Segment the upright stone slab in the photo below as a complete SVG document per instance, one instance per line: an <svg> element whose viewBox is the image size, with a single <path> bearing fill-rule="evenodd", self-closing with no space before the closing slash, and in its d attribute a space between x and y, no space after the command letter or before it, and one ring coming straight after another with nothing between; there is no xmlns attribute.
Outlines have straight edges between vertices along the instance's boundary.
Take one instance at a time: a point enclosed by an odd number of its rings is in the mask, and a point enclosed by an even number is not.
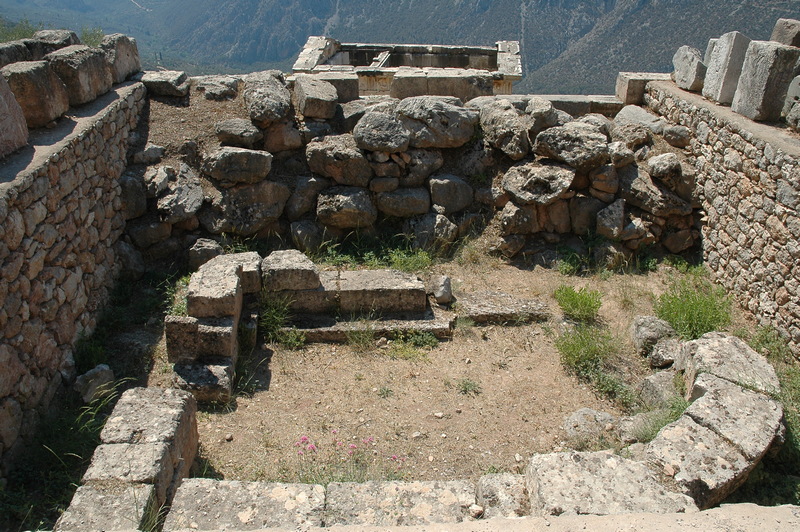
<svg viewBox="0 0 800 532"><path fill-rule="evenodd" d="M158 508L155 496L154 486L149 484L134 484L126 482L103 482L80 486L75 493L68 508L59 518L54 527L55 532L70 532L96 530L112 532L131 532L135 530L146 530L157 521Z"/></svg>
<svg viewBox="0 0 800 532"><path fill-rule="evenodd" d="M100 47L105 53L110 67L114 84L122 83L132 75L140 71L141 67L138 49L135 39L129 37L123 34L118 34L106 35L101 42Z"/></svg>
<svg viewBox="0 0 800 532"><path fill-rule="evenodd" d="M736 91L731 107L736 112L754 120L765 121L776 121L780 119L788 89L792 79L800 73L800 48L769 41L752 41L749 45Z"/></svg>
<svg viewBox="0 0 800 532"><path fill-rule="evenodd" d="M673 57L674 74L675 82L680 88L691 91L697 92L702 90L704 83L707 67L702 61L701 52L693 47L687 46L682 46L676 52Z"/></svg>
<svg viewBox="0 0 800 532"><path fill-rule="evenodd" d="M66 113L69 108L69 96L65 85L47 61L27 61L12 64L3 68L2 73L12 90L23 111L28 127L32 129L43 127Z"/></svg>
<svg viewBox="0 0 800 532"><path fill-rule="evenodd" d="M800 20L782 18L777 20L770 38L771 41L790 46L800 47Z"/></svg>
<svg viewBox="0 0 800 532"><path fill-rule="evenodd" d="M13 94L4 76L0 76L0 158L4 157L9 154L26 145L28 140L28 129L23 111Z"/></svg>
<svg viewBox="0 0 800 532"><path fill-rule="evenodd" d="M111 71L104 52L100 49L81 45L72 45L48 54L45 58L66 86L71 106L77 106L94 100L99 96L109 91L112 85L112 78Z"/></svg>
<svg viewBox="0 0 800 532"><path fill-rule="evenodd" d="M733 100L741 72L748 46L751 40L741 33L734 31L722 35L716 42L708 65L702 95L721 104L730 104Z"/></svg>

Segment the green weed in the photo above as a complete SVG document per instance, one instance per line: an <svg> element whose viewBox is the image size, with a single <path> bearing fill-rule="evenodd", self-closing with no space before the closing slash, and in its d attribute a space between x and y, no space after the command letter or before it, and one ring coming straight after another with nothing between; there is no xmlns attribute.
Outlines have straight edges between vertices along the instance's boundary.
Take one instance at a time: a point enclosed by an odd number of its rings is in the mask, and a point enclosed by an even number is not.
<svg viewBox="0 0 800 532"><path fill-rule="evenodd" d="M569 318L580 321L587 322L595 321L600 307L602 303L602 293L596 290L590 290L584 287L577 291L573 287L561 284L554 292L554 297L564 313Z"/></svg>
<svg viewBox="0 0 800 532"><path fill-rule="evenodd" d="M479 395L482 391L481 387L479 383L469 378L461 378L456 383L456 388L460 394L466 395L475 396Z"/></svg>
<svg viewBox="0 0 800 532"><path fill-rule="evenodd" d="M385 386L382 386L378 391L378 395L380 398L387 399L392 396L394 394L393 390Z"/></svg>
<svg viewBox="0 0 800 532"><path fill-rule="evenodd" d="M718 330L731 323L731 302L725 293L724 289L716 285L706 277L703 269L689 268L687 275L674 280L666 292L659 297L654 306L655 313L660 318L670 323L680 336L689 340L698 338L708 332Z"/></svg>
<svg viewBox="0 0 800 532"><path fill-rule="evenodd" d="M24 19L16 23L10 22L0 18L0 42L4 43L5 42L30 38L38 31L44 29L44 25L40 23L37 25L32 24L29 20Z"/></svg>
<svg viewBox="0 0 800 532"><path fill-rule="evenodd" d="M389 345L387 355L392 359L415 360L427 360L428 355L426 350L438 346L439 341L431 332L410 331L408 332L400 332L395 334L393 340Z"/></svg>
<svg viewBox="0 0 800 532"><path fill-rule="evenodd" d="M755 333L748 341L751 347L774 362L792 360L792 354L786 340L772 327L766 326L757 328Z"/></svg>
<svg viewBox="0 0 800 532"><path fill-rule="evenodd" d="M260 311L259 316L259 327L265 339L269 342L280 343L282 335L281 330L289 321L291 317L291 313L290 309L291 303L288 298L278 296L268 291L263 291L261 295Z"/></svg>
<svg viewBox="0 0 800 532"><path fill-rule="evenodd" d="M105 36L103 29L99 27L95 27L91 28L84 26L81 30L80 35L80 39L83 44L87 46L94 47L99 47L102 41Z"/></svg>
<svg viewBox="0 0 800 532"><path fill-rule="evenodd" d="M648 416L647 420L636 428L633 435L638 442L646 443L652 440L663 427L678 420L690 403L680 396L675 396L669 402L666 408L654 411Z"/></svg>
<svg viewBox="0 0 800 532"><path fill-rule="evenodd" d="M178 316L188 316L187 299L187 291L191 277L190 273L180 277L172 283L167 285L165 292L165 297L167 302L168 314Z"/></svg>

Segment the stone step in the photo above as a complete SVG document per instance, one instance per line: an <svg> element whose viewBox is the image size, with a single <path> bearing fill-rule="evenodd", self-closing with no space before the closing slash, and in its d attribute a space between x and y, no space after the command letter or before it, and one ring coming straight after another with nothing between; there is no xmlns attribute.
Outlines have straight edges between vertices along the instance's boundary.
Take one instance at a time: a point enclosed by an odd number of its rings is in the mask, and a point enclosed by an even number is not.
<svg viewBox="0 0 800 532"><path fill-rule="evenodd" d="M232 396L235 365L233 359L225 357L209 358L197 362L183 363L174 364L173 369L175 374L173 386L192 393L197 401L202 403L219 402L228 402Z"/></svg>

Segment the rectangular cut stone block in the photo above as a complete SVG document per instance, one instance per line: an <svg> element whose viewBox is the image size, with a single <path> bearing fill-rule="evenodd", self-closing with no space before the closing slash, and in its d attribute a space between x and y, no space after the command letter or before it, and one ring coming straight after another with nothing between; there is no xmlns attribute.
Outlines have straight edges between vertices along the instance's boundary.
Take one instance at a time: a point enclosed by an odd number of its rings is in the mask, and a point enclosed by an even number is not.
<svg viewBox="0 0 800 532"><path fill-rule="evenodd" d="M259 530L269 528L291 530L322 526L325 503L325 491L322 485L296 484L283 484L258 482L222 481L198 478L186 480L178 490L166 519L163 530L169 532L196 530L234 530L238 531Z"/></svg>
<svg viewBox="0 0 800 532"><path fill-rule="evenodd" d="M230 358L208 358L200 362L175 364L173 368L175 374L174 385L183 390L190 392L198 402L205 403L228 402L232 395L234 371L234 361Z"/></svg>
<svg viewBox="0 0 800 532"><path fill-rule="evenodd" d="M520 299L505 293L494 291L482 291L474 293L459 295L459 317L468 318L477 323L497 323L543 321L549 319L550 315L548 307L540 301L531 299Z"/></svg>
<svg viewBox="0 0 800 532"><path fill-rule="evenodd" d="M241 313L243 292L241 281L242 266L216 263L214 264L210 263L203 264L198 271L192 274L187 291L187 306L189 315L197 318L212 317L231 317L238 322Z"/></svg>
<svg viewBox="0 0 800 532"><path fill-rule="evenodd" d="M492 73L475 70L451 69L431 69L426 72L428 83L428 94L433 95L455 96L465 102L476 97L494 95Z"/></svg>
<svg viewBox="0 0 800 532"><path fill-rule="evenodd" d="M101 530L111 532L146 530L157 521L156 516L158 512L153 485L147 484L134 484L123 482L106 482L80 486L75 493L67 510L63 513L55 524L54 531L61 532L69 532Z"/></svg>
<svg viewBox="0 0 800 532"><path fill-rule="evenodd" d="M790 46L800 47L800 20L782 18L777 20L770 38L771 41Z"/></svg>
<svg viewBox="0 0 800 532"><path fill-rule="evenodd" d="M645 449L646 459L666 475L672 477L683 492L692 497L700 509L706 509L715 505L722 501L744 482L756 463L748 460L731 444L710 430L696 423L688 416L684 415L677 421L664 427Z"/></svg>
<svg viewBox="0 0 800 532"><path fill-rule="evenodd" d="M532 457L526 470L527 489L530 498L531 514L540 516L593 514L598 515L645 512L654 513L671 513L696 511L696 507L689 497L669 491L659 483L644 463L627 459L606 451L590 453L573 452L536 455Z"/></svg>
<svg viewBox="0 0 800 532"><path fill-rule="evenodd" d="M23 111L11 90L4 76L0 74L0 110L0 159L26 145L28 140L28 129Z"/></svg>
<svg viewBox="0 0 800 532"><path fill-rule="evenodd" d="M70 105L76 106L93 101L99 96L108 92L112 85L112 74L104 52L100 49L81 45L72 45L50 53L45 58L51 65L66 86Z"/></svg>
<svg viewBox="0 0 800 532"><path fill-rule="evenodd" d="M505 473L490 474L480 477L477 484L477 504L485 508L482 518L487 519L498 517L512 518L530 515L530 506L526 484L526 479L524 475Z"/></svg>
<svg viewBox="0 0 800 532"><path fill-rule="evenodd" d="M190 362L207 357L228 357L236 360L238 352L238 323L231 318L196 318L189 316L170 316L165 316L165 332L168 360L173 363L183 363Z"/></svg>
<svg viewBox="0 0 800 532"><path fill-rule="evenodd" d="M155 443L123 444L102 444L96 448L90 465L82 479L83 483L111 481L154 485L156 502L159 507L167 502L167 492L173 478L174 470L171 462L169 444L162 442Z"/></svg>
<svg viewBox="0 0 800 532"><path fill-rule="evenodd" d="M741 33L735 31L724 34L717 40L707 66L706 76L702 92L703 96L722 104L730 104L733 100L741 72L748 46L751 40Z"/></svg>
<svg viewBox="0 0 800 532"><path fill-rule="evenodd" d="M426 72L422 69L416 68L400 67L391 80L390 91L390 96L401 99L416 96L428 94L428 78Z"/></svg>
<svg viewBox="0 0 800 532"><path fill-rule="evenodd" d="M735 94L731 106L732 110L754 120L765 121L776 121L780 119L789 85L800 69L800 48L784 45L769 41L750 41Z"/></svg>
<svg viewBox="0 0 800 532"><path fill-rule="evenodd" d="M424 312L427 304L427 298L423 282L413 275L391 270L360 270L358 271L344 271L340 272L338 291L340 311L344 313L365 313Z"/></svg>
<svg viewBox="0 0 800 532"><path fill-rule="evenodd" d="M336 88L339 102L344 103L355 100L359 98L359 84L358 75L354 72L332 71L315 73L315 77L331 84Z"/></svg>
<svg viewBox="0 0 800 532"><path fill-rule="evenodd" d="M264 289L268 291L279 291L290 290L294 291L305 290L314 290L320 287L320 274L317 268L307 256L298 250L282 250L272 252L262 261L261 268Z"/></svg>
<svg viewBox="0 0 800 532"><path fill-rule="evenodd" d="M458 523L467 519L469 507L475 503L475 489L473 483L466 481L390 482L340 483L330 483L327 488L325 519L326 526L340 525L387 526L407 526L452 523Z"/></svg>
<svg viewBox="0 0 800 532"><path fill-rule="evenodd" d="M244 252L216 256L207 262L209 268L237 268L241 266L240 280L243 294L248 294L259 293L261 289L261 256L256 252Z"/></svg>
<svg viewBox="0 0 800 532"><path fill-rule="evenodd" d="M671 79L670 74L656 73L628 72L620 72L617 77L615 89L615 95L625 105L639 105L642 103L646 84L650 81L666 81Z"/></svg>
<svg viewBox="0 0 800 532"><path fill-rule="evenodd" d="M716 46L718 39L714 38L709 39L707 46L704 53L703 59L703 63L707 66L710 62L713 51Z"/></svg>
<svg viewBox="0 0 800 532"><path fill-rule="evenodd" d="M673 56L674 75L674 79L679 88L696 92L702 90L706 71L706 66L702 61L700 51L689 46L681 46Z"/></svg>

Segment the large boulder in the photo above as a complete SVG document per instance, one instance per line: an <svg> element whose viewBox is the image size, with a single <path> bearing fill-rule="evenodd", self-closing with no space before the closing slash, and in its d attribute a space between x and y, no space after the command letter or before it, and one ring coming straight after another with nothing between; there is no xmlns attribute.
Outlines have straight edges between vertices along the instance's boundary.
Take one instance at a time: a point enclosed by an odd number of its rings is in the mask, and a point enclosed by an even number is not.
<svg viewBox="0 0 800 532"><path fill-rule="evenodd" d="M147 89L149 94L157 96L176 97L183 97L188 94L190 87L190 82L185 72L181 71L146 71L142 76L141 80Z"/></svg>
<svg viewBox="0 0 800 532"><path fill-rule="evenodd" d="M472 138L479 116L478 112L462 107L459 100L449 97L427 96L418 96L404 99L398 105L395 112L407 130L411 132L410 146L416 148L449 148L462 146Z"/></svg>
<svg viewBox="0 0 800 532"><path fill-rule="evenodd" d="M431 201L430 195L426 189L420 187L416 188L403 188L388 192L383 192L376 195L376 202L378 210L387 215L402 218L407 218L427 213L430 209Z"/></svg>
<svg viewBox="0 0 800 532"><path fill-rule="evenodd" d="M631 324L630 333L634 348L641 356L648 356L654 347L660 340L668 338L676 337L677 333L671 325L665 321L654 316L637 316Z"/></svg>
<svg viewBox="0 0 800 532"><path fill-rule="evenodd" d="M671 191L653 181L649 173L636 165L631 165L618 169L620 183L620 196L630 204L657 216L665 217L673 215L685 216L692 213L691 205Z"/></svg>
<svg viewBox="0 0 800 532"><path fill-rule="evenodd" d="M462 210L470 206L473 201L473 190L471 186L461 178L450 174L442 174L430 178L429 183L429 187L433 204L444 208L444 214L451 214Z"/></svg>
<svg viewBox="0 0 800 532"><path fill-rule="evenodd" d="M245 77L244 82L243 98L251 119L259 127L266 128L275 122L279 121L287 116L291 107L291 94L284 84L283 75L278 71L264 71L250 74Z"/></svg>
<svg viewBox="0 0 800 532"><path fill-rule="evenodd" d="M391 153L407 151L410 140L410 132L405 128L400 120L393 114L375 111L368 111L358 122L353 130L353 135L359 148L372 151Z"/></svg>
<svg viewBox="0 0 800 532"><path fill-rule="evenodd" d="M405 226L405 233L413 236L412 246L416 249L436 250L455 241L458 235L458 227L443 215L435 213L430 213L420 217L408 220Z"/></svg>
<svg viewBox="0 0 800 532"><path fill-rule="evenodd" d="M140 71L141 67L140 59L137 45L135 40L123 34L117 34L105 35L101 42L100 47L105 53L108 62L110 66L113 82L114 84L122 83L132 75Z"/></svg>
<svg viewBox="0 0 800 532"><path fill-rule="evenodd" d="M81 45L74 45L49 53L45 58L51 65L53 69L65 84L71 106L77 106L91 101L110 90L113 81L111 71L104 52L100 49Z"/></svg>
<svg viewBox="0 0 800 532"><path fill-rule="evenodd" d="M529 131L532 140L539 132L547 128L558 125L559 121L559 114L557 109L553 106L551 101L537 96L532 96L525 107L525 111L531 118L533 122Z"/></svg>
<svg viewBox="0 0 800 532"><path fill-rule="evenodd" d="M223 147L209 156L204 160L202 169L203 173L219 182L221 186L226 187L233 186L240 183L256 183L265 179L270 171L272 162L272 156L269 152L230 147Z"/></svg>
<svg viewBox="0 0 800 532"><path fill-rule="evenodd" d="M640 106L632 105L627 105L617 113L614 119L615 126L626 124L633 124L642 126L648 129L651 133L658 134L662 134L667 124L664 119L649 112Z"/></svg>
<svg viewBox="0 0 800 532"><path fill-rule="evenodd" d="M571 122L563 126L553 127L543 131L536 136L535 152L546 157L561 161L578 170L587 171L605 164L609 156L606 136L595 128L587 124Z"/></svg>
<svg viewBox="0 0 800 532"><path fill-rule="evenodd" d="M359 148L353 134L341 134L343 135L327 136L320 140L316 140L309 143L306 148L306 156L310 169L315 173L334 179L338 184L345 185L366 187L372 175L372 169L369 163Z"/></svg>
<svg viewBox="0 0 800 532"><path fill-rule="evenodd" d="M214 127L218 139L222 145L253 149L263 136L260 130L251 123L248 119L234 118L217 122Z"/></svg>
<svg viewBox="0 0 800 532"><path fill-rule="evenodd" d="M203 190L199 178L189 166L182 164L180 171L173 180L169 181L166 193L158 198L157 207L163 221L173 224L181 222L193 217L200 209L204 200Z"/></svg>
<svg viewBox="0 0 800 532"><path fill-rule="evenodd" d="M42 44L45 51L40 57L47 53L73 45L80 45L81 41L76 33L70 30L62 29L47 29L36 31L31 39Z"/></svg>
<svg viewBox="0 0 800 532"><path fill-rule="evenodd" d="M695 48L688 46L681 46L676 52L673 57L674 74L673 74L676 85L681 88L687 90L697 92L702 90L705 78L706 70L706 66L703 62L701 52Z"/></svg>
<svg viewBox="0 0 800 532"><path fill-rule="evenodd" d="M566 194L575 176L575 170L565 165L550 161L534 162L519 163L508 170L504 176L502 182L502 188L511 195L517 203L524 205L533 204L549 205Z"/></svg>
<svg viewBox="0 0 800 532"><path fill-rule="evenodd" d="M377 220L377 210L371 199L367 190L359 187L335 186L320 192L317 203L317 217L320 222L328 226L345 229L354 228L361 228L371 226Z"/></svg>
<svg viewBox="0 0 800 532"><path fill-rule="evenodd" d="M521 235L534 233L540 231L541 227L539 223L537 210L535 205L517 205L513 202L507 202L498 216L501 235L505 236L510 235Z"/></svg>
<svg viewBox="0 0 800 532"><path fill-rule="evenodd" d="M442 167L444 160L440 150L435 150L412 149L407 152L410 159L406 166L406 174L400 178L400 182L401 186L413 187L422 185L427 178Z"/></svg>
<svg viewBox="0 0 800 532"><path fill-rule="evenodd" d="M273 123L264 131L264 148L269 152L274 153L301 148L304 144L303 135L292 120L286 119Z"/></svg>
<svg viewBox="0 0 800 532"><path fill-rule="evenodd" d="M318 194L323 190L331 186L330 180L317 176L297 176L295 187L285 207L286 214L290 221L297 220L310 211L315 208Z"/></svg>
<svg viewBox="0 0 800 532"><path fill-rule="evenodd" d="M595 229L598 235L614 240L619 239L624 229L625 217L625 200L620 198L601 210L597 213Z"/></svg>
<svg viewBox="0 0 800 532"><path fill-rule="evenodd" d="M17 41L12 41L10 42L0 43L0 68L13 63L24 61L30 61L34 59L28 47L23 42Z"/></svg>
<svg viewBox="0 0 800 532"><path fill-rule="evenodd" d="M43 127L66 113L69 108L69 97L66 87L47 61L18 62L2 68L2 73L12 90L23 111L28 127L32 129Z"/></svg>
<svg viewBox="0 0 800 532"><path fill-rule="evenodd" d="M533 121L529 115L515 107L510 101L501 99L482 106L480 110L480 125L486 140L490 145L502 151L513 160L519 160L523 158L529 153L531 145L529 131L533 125Z"/></svg>
<svg viewBox="0 0 800 532"><path fill-rule="evenodd" d="M332 118L335 114L338 97L336 89L331 83L310 75L304 74L299 74L296 78L294 88L294 101L296 110L303 116L307 118L313 118L328 119Z"/></svg>
<svg viewBox="0 0 800 532"><path fill-rule="evenodd" d="M285 185L271 181L265 180L253 185L241 185L230 188L214 189L207 191L208 201L198 214L199 221L206 230L214 234L229 233L243 235L252 235L272 224L280 217L290 193L289 189Z"/></svg>
<svg viewBox="0 0 800 532"><path fill-rule="evenodd" d="M26 145L28 140L28 129L23 111L7 83L4 76L0 76L0 159Z"/></svg>

